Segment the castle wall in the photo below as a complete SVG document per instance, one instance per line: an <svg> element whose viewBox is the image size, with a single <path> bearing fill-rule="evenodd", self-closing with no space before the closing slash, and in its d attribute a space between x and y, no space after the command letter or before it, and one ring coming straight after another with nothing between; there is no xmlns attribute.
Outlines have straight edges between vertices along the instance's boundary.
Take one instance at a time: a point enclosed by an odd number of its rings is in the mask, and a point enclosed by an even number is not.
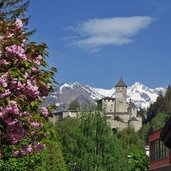
<svg viewBox="0 0 171 171"><path fill-rule="evenodd" d="M128 120L130 119L130 116L127 114L119 114L121 115L117 115L123 122L127 122L128 124Z"/></svg>
<svg viewBox="0 0 171 171"><path fill-rule="evenodd" d="M140 117L136 117L137 121L129 121L128 123L128 127L130 127L134 128L135 131L139 131L142 126L142 118Z"/></svg>
<svg viewBox="0 0 171 171"><path fill-rule="evenodd" d="M120 130L127 128L128 128L128 122L123 122L111 119L109 119L107 120L112 130L114 128Z"/></svg>
<svg viewBox="0 0 171 171"><path fill-rule="evenodd" d="M115 104L115 100L113 99L102 99L102 109L103 109L107 112L113 112L114 114Z"/></svg>
<svg viewBox="0 0 171 171"><path fill-rule="evenodd" d="M127 91L126 87L116 87L116 93L115 91L116 98L116 102L115 106L116 104L115 112L118 113L126 113L128 108L128 106L126 100L126 96L127 92L125 91Z"/></svg>

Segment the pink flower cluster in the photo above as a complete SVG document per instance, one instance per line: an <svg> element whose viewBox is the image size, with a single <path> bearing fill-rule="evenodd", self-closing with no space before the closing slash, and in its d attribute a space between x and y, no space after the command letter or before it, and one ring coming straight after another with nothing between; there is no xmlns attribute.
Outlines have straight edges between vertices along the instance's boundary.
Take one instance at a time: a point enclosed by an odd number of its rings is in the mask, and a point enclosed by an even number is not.
<svg viewBox="0 0 171 171"><path fill-rule="evenodd" d="M0 94L0 97L3 98L9 95L11 92L9 89L6 89L4 93Z"/></svg>
<svg viewBox="0 0 171 171"><path fill-rule="evenodd" d="M18 115L19 113L19 109L17 105L17 102L15 101L9 101L7 106L4 108L1 107L0 110L0 118L5 119L13 115Z"/></svg>
<svg viewBox="0 0 171 171"><path fill-rule="evenodd" d="M48 117L49 115L48 109L46 107L42 107L41 110L42 114L44 117Z"/></svg>
<svg viewBox="0 0 171 171"><path fill-rule="evenodd" d="M3 88L7 87L8 78L9 74L8 72L4 73L0 78L0 86L5 87Z"/></svg>
<svg viewBox="0 0 171 171"><path fill-rule="evenodd" d="M0 46L0 63L1 67L0 78L0 98L4 100L0 100L0 120L2 128L0 132L0 145L15 145L15 151L12 151L12 157L18 157L29 154L33 152L38 152L42 151L46 147L40 143L41 139L45 136L45 129L43 129L43 122L47 121L47 117L49 116L49 112L47 107L42 107L40 110L38 106L41 105L43 97L49 94L48 93L51 88L51 84L47 84L51 82L51 77L46 70L40 69L41 65L44 60L44 56L39 55L39 50L38 45L30 43L25 42L27 39L26 35L24 32L22 21L18 18L14 24L13 22L13 27L8 27L11 26L11 22L3 25L0 24L0 42L3 46ZM23 144L23 139L29 137L32 141L29 145L25 144L21 150L21 144ZM42 52L47 47L41 46L39 47L42 48ZM15 38L17 43L15 45ZM6 27L3 30L2 27ZM36 138L39 137L40 139Z"/></svg>
<svg viewBox="0 0 171 171"><path fill-rule="evenodd" d="M16 103L14 101L10 101L7 107L5 108L0 108L0 118L6 125L7 130L9 130L2 136L12 144L15 144L19 142L24 136L25 134L25 130L23 128L23 123L16 118L15 115L17 115L18 117L19 111L19 110Z"/></svg>
<svg viewBox="0 0 171 171"><path fill-rule="evenodd" d="M5 60L7 59L1 59L0 62L0 64L4 65L8 65L10 63Z"/></svg>
<svg viewBox="0 0 171 171"><path fill-rule="evenodd" d="M34 85L33 85L35 81L31 81L31 80L27 78L29 77L28 73L25 73L23 76L25 80L26 78L26 83L22 83L21 81L17 81L17 79L13 79L11 83L12 87L13 88L19 91L23 92L23 94L25 94L32 98L35 98L39 96L40 94L38 86Z"/></svg>
<svg viewBox="0 0 171 171"><path fill-rule="evenodd" d="M12 56L17 57L20 59L25 61L26 59L27 61L27 54L26 56L25 51L23 47L22 46L12 45L10 46L9 46L5 48L8 56Z"/></svg>
<svg viewBox="0 0 171 171"><path fill-rule="evenodd" d="M43 59L41 55L39 55L35 58L34 62L35 64L40 65L41 60Z"/></svg>
<svg viewBox="0 0 171 171"><path fill-rule="evenodd" d="M12 156L15 157L19 157L29 154L33 152L42 152L40 151L44 150L45 146L46 145L38 143L32 146L33 145L25 145L23 149L21 150L16 150L12 152Z"/></svg>
<svg viewBox="0 0 171 171"><path fill-rule="evenodd" d="M20 19L16 19L16 20L15 24L18 29L22 28L23 26L23 24L21 20Z"/></svg>
<svg viewBox="0 0 171 171"><path fill-rule="evenodd" d="M30 122L31 127L34 128L39 128L43 125L37 122Z"/></svg>
<svg viewBox="0 0 171 171"><path fill-rule="evenodd" d="M24 92L25 92L30 96L35 98L36 97L39 95L39 89L36 85L32 85L31 81L29 80L27 80L27 86L25 88Z"/></svg>
<svg viewBox="0 0 171 171"><path fill-rule="evenodd" d="M0 36L0 43L2 43L4 39L4 36Z"/></svg>

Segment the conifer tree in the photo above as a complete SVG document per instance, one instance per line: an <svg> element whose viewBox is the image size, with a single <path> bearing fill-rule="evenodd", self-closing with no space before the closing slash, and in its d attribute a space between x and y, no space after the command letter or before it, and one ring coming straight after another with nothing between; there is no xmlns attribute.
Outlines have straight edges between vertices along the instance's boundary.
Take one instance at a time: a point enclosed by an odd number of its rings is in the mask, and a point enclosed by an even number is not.
<svg viewBox="0 0 171 171"><path fill-rule="evenodd" d="M166 112L169 114L171 114L171 86L169 85L166 91L165 99L167 108L166 107Z"/></svg>
<svg viewBox="0 0 171 171"><path fill-rule="evenodd" d="M16 18L25 17L25 12L27 11L29 4L29 0L1 0L0 3L0 18L3 19L12 20L16 20Z"/></svg>

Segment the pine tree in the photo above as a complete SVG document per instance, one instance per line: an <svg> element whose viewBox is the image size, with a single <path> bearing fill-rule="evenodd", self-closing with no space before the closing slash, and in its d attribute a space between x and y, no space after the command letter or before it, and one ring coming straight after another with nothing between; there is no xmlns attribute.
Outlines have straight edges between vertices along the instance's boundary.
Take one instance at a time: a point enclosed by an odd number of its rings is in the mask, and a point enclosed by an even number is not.
<svg viewBox="0 0 171 171"><path fill-rule="evenodd" d="M22 21L26 24L28 23L29 17L26 18L25 14L28 8L29 4L29 0L0 0L0 19L7 20L16 20L18 18L23 18Z"/></svg>
<svg viewBox="0 0 171 171"><path fill-rule="evenodd" d="M165 99L166 103L166 108L167 106L166 110L166 113L171 114L171 86L169 85L166 91Z"/></svg>

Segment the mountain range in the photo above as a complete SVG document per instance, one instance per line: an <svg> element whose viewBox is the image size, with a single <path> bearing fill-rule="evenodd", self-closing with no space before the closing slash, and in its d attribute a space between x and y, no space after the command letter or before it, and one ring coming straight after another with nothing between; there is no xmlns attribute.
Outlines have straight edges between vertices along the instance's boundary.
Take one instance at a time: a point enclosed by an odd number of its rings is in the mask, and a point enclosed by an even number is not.
<svg viewBox="0 0 171 171"><path fill-rule="evenodd" d="M60 85L56 87L54 92L49 94L49 95L46 99L46 105L49 104L54 104L58 106L58 110L64 110L68 109L70 103L74 101L75 101L79 102L81 106L85 106L92 107L96 105L97 100L98 100L104 97L115 97L115 88L108 89L96 88L91 87L87 85L81 84L77 82L73 82L75 83L68 83L70 84L65 83ZM153 89L146 86L138 82L135 82L132 86L128 86L127 89L127 101L132 100L138 108L148 108L151 104L155 102L159 94L160 93L164 94L166 90L166 89L161 87Z"/></svg>

